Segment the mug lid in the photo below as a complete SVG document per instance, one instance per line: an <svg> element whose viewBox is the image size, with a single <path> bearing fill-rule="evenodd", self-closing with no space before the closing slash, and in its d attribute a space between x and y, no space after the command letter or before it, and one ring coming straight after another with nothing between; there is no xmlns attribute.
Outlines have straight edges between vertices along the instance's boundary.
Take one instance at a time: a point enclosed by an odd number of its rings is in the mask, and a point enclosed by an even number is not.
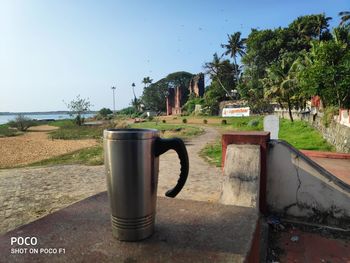
<svg viewBox="0 0 350 263"><path fill-rule="evenodd" d="M104 139L111 140L138 140L151 139L155 137L159 136L159 131L155 129L106 129L103 134Z"/></svg>

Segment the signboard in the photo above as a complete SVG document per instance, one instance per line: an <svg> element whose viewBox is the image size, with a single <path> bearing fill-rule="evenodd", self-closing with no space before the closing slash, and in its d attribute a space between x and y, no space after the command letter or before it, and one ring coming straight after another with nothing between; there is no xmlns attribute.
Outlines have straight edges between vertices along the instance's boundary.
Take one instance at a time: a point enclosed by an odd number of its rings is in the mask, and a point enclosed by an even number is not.
<svg viewBox="0 0 350 263"><path fill-rule="evenodd" d="M223 108L222 115L222 117L236 117L249 116L250 114L250 107L242 107L238 108Z"/></svg>

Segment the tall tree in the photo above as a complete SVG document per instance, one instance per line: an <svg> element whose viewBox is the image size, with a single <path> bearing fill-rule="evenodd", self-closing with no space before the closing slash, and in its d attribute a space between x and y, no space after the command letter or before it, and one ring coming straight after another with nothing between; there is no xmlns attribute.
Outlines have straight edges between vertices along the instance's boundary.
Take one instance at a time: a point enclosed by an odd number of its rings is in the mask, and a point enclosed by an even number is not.
<svg viewBox="0 0 350 263"><path fill-rule="evenodd" d="M237 61L237 56L241 57L245 55L245 43L246 39L245 38L241 38L241 32L235 32L234 34L228 35L228 43L226 44L221 44L221 47L226 49L226 50L223 55L229 55L234 61L236 77L236 81L238 82L239 78L239 67Z"/></svg>
<svg viewBox="0 0 350 263"><path fill-rule="evenodd" d="M154 83L150 84L147 88L144 88L142 97L142 101L144 104L146 109L150 110L159 111L166 111L166 99L169 88L174 88L178 86L182 86L181 91L183 92L182 97L183 100L182 103L185 103L187 100L188 89L190 80L193 76L193 74L183 71L175 72L168 75L166 77L159 80Z"/></svg>
<svg viewBox="0 0 350 263"><path fill-rule="evenodd" d="M299 74L299 80L303 89L310 95L319 95L323 102L324 106L336 106L340 108L346 108L350 107L350 51L347 44L334 38L333 40L329 41L313 42L309 55L310 64Z"/></svg>
<svg viewBox="0 0 350 263"><path fill-rule="evenodd" d="M232 100L233 98L229 90L234 88L235 82L235 76L234 78L235 72L234 67L230 62L229 60L221 60L221 59L216 52L213 56L213 60L204 64L205 73L209 75L212 81L217 83L226 93Z"/></svg>
<svg viewBox="0 0 350 263"><path fill-rule="evenodd" d="M148 76L146 77L144 77L142 81L142 83L143 83L145 88L146 88L152 83L153 79L152 79Z"/></svg>
<svg viewBox="0 0 350 263"><path fill-rule="evenodd" d="M297 105L299 92L298 86L297 73L298 72L297 68L299 65L296 59L294 54L290 54L286 53L282 59L267 69L267 78L264 80L266 89L265 96L276 100L283 108L287 108L289 113L290 119L293 123L292 108Z"/></svg>

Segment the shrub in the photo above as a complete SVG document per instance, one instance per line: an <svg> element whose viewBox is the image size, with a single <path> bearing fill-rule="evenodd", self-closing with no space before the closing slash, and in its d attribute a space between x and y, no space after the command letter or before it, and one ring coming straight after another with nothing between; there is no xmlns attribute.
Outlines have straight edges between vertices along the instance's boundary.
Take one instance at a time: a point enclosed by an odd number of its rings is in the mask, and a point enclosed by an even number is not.
<svg viewBox="0 0 350 263"><path fill-rule="evenodd" d="M327 107L324 111L322 119L322 122L325 127L329 127L334 117L334 116L338 114L339 110L337 107L331 106L329 107Z"/></svg>
<svg viewBox="0 0 350 263"><path fill-rule="evenodd" d="M16 118L12 121L7 124L11 127L14 127L21 131L25 131L30 127L35 125L35 122L29 118L24 116L25 115L20 114L16 116Z"/></svg>
<svg viewBox="0 0 350 263"><path fill-rule="evenodd" d="M182 120L183 123L187 123L187 119L185 118L183 119Z"/></svg>
<svg viewBox="0 0 350 263"><path fill-rule="evenodd" d="M206 120L205 118L203 121L204 124L207 124L208 122L207 118Z"/></svg>
<svg viewBox="0 0 350 263"><path fill-rule="evenodd" d="M228 124L227 123L227 122L224 118L222 121L221 119L221 124L224 125Z"/></svg>
<svg viewBox="0 0 350 263"><path fill-rule="evenodd" d="M165 121L163 118L162 123L166 123L166 119Z"/></svg>
<svg viewBox="0 0 350 263"><path fill-rule="evenodd" d="M103 108L99 110L98 115L100 115L102 117L107 117L108 115L114 113L108 108Z"/></svg>
<svg viewBox="0 0 350 263"><path fill-rule="evenodd" d="M253 127L257 127L259 124L259 120L255 119L251 120L250 120L247 125Z"/></svg>

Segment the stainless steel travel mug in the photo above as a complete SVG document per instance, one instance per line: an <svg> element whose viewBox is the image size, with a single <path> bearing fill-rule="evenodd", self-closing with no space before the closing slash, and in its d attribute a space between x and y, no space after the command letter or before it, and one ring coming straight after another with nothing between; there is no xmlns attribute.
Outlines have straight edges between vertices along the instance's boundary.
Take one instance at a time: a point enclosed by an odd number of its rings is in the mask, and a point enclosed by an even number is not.
<svg viewBox="0 0 350 263"><path fill-rule="evenodd" d="M159 155L171 149L175 150L179 157L181 165L181 170L180 177L175 187L167 192L165 196L174 197L180 192L186 181L189 169L188 155L183 141L177 138L167 139L163 139L159 137L159 131L151 129L108 129L104 131L104 149L105 167L107 179L107 187L111 211L112 233L118 240L133 241L142 240L152 235L154 228L156 205L159 164Z"/></svg>

